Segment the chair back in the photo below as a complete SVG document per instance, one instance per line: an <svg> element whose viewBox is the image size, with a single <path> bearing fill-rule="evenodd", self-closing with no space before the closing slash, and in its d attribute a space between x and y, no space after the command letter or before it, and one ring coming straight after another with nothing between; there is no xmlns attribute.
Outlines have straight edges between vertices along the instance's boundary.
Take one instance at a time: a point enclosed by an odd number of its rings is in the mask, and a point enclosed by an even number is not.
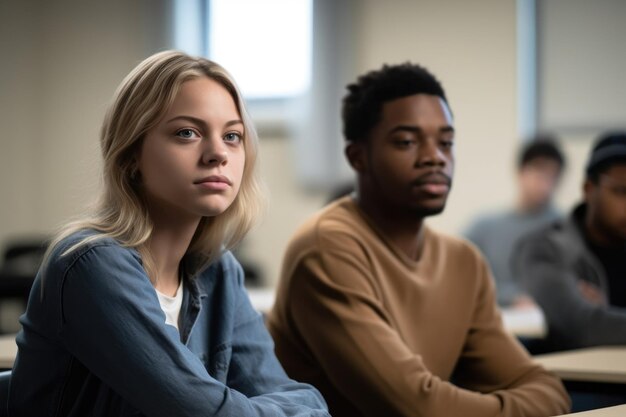
<svg viewBox="0 0 626 417"><path fill-rule="evenodd" d="M11 370L5 371L0 372L0 417L8 417L8 399L9 385L11 377Z"/></svg>

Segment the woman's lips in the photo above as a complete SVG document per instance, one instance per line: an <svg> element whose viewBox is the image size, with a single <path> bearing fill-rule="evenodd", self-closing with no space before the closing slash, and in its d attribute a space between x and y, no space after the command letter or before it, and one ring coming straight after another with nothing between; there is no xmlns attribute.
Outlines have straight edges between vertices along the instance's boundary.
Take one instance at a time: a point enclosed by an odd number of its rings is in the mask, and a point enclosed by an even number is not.
<svg viewBox="0 0 626 417"><path fill-rule="evenodd" d="M232 183L229 178L221 175L212 175L193 182L193 183L203 189L217 191L222 191L227 189L231 187Z"/></svg>

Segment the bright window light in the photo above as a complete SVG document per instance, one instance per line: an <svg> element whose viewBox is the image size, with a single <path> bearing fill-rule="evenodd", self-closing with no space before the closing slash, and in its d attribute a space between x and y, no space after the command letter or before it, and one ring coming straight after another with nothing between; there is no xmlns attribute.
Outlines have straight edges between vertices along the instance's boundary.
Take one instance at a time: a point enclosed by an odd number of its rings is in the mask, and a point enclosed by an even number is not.
<svg viewBox="0 0 626 417"><path fill-rule="evenodd" d="M253 99L287 98L305 93L309 89L311 74L312 37L312 0L210 0L209 21L209 57L226 68L234 77L246 97Z"/></svg>
<svg viewBox="0 0 626 417"><path fill-rule="evenodd" d="M176 0L173 7L174 33L174 42L175 48L192 55L203 55L206 51L202 33L205 26L202 0Z"/></svg>

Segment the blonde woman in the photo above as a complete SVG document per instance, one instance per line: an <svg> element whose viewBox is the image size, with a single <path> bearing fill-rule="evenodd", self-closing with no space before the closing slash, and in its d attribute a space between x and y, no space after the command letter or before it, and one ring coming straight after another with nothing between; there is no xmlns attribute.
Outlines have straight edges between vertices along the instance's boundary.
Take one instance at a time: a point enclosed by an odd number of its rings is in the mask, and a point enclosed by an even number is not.
<svg viewBox="0 0 626 417"><path fill-rule="evenodd" d="M149 57L135 68L120 85L103 124L101 142L104 164L104 184L101 198L89 217L66 227L53 242L34 284L17 342L19 349L11 380L8 407L10 416L254 416L327 416L325 402L315 388L289 380L273 354L273 345L259 314L252 308L243 286L242 269L228 250L244 236L257 215L261 195L256 174L257 138L236 85L225 70L213 62L169 50Z"/></svg>

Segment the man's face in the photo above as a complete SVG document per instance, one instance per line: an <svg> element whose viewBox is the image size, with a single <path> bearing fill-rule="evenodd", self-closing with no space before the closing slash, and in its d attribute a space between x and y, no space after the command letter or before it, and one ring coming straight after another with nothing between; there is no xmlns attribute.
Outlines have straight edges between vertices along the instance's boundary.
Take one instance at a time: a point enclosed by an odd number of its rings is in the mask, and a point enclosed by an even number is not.
<svg viewBox="0 0 626 417"><path fill-rule="evenodd" d="M453 149L454 131L451 114L447 105L441 98L433 95L418 94L386 102L383 106L381 121L373 128L365 144L366 148L363 155L365 168L361 173L365 182L379 199L380 204L420 217L437 214L443 211L451 185L454 165Z"/></svg>
<svg viewBox="0 0 626 417"><path fill-rule="evenodd" d="M549 203L553 196L559 181L561 166L559 162L551 158L545 157L536 157L525 164L521 167L518 173L518 180L522 202L525 207L532 211L541 209Z"/></svg>
<svg viewBox="0 0 626 417"><path fill-rule="evenodd" d="M626 164L615 164L600 174L597 185L590 181L586 181L585 186L585 199L588 205L588 215L596 229L610 242L622 242L626 241Z"/></svg>

